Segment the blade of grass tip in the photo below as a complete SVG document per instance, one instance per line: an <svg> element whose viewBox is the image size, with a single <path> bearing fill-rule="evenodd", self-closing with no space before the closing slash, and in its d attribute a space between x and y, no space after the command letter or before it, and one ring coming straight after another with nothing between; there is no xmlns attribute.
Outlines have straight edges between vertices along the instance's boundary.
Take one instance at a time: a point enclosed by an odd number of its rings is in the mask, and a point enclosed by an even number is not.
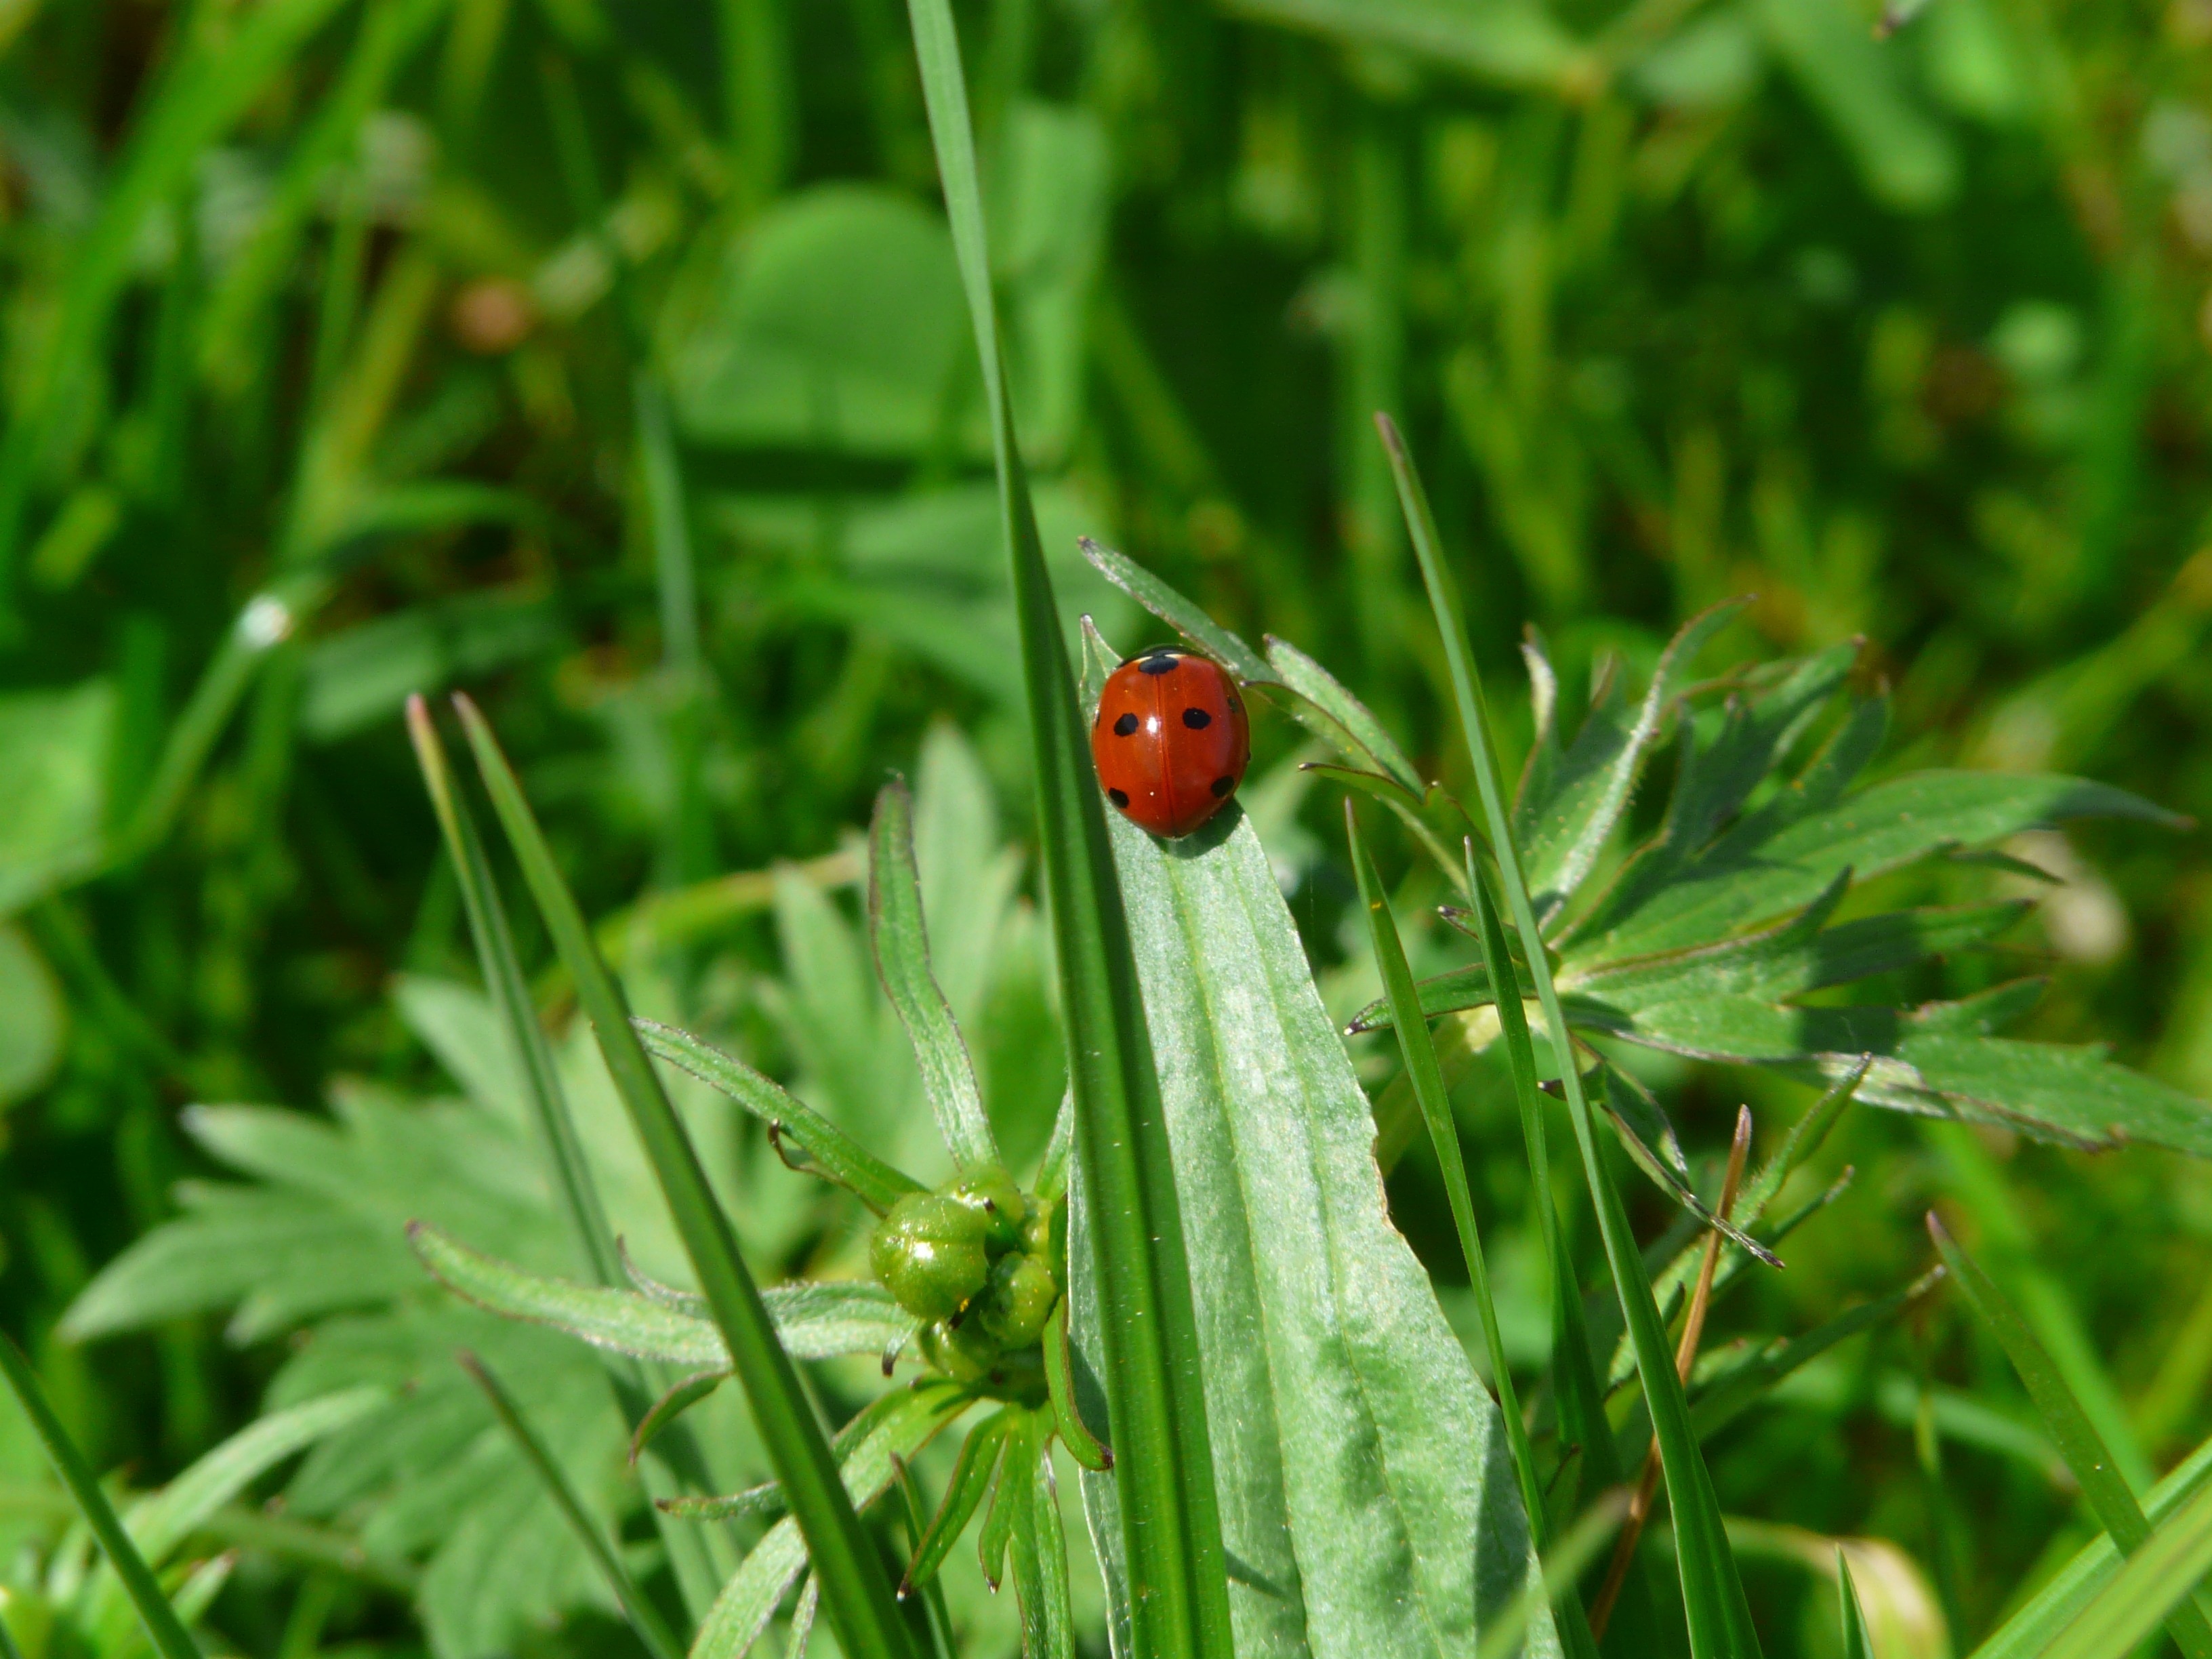
<svg viewBox="0 0 2212 1659"><path fill-rule="evenodd" d="M2150 1523L2106 1444L2057 1366L2011 1301L1931 1211L1926 1226L1943 1260L1978 1317L2003 1350L2029 1394L2094 1515L2124 1555L2132 1556L2151 1535ZM2212 1659L2212 1624L2195 1601L2177 1601L2165 1620L2169 1633L2188 1659Z"/></svg>
<svg viewBox="0 0 2212 1659"><path fill-rule="evenodd" d="M850 1659L912 1659L913 1648L872 1541L860 1522L793 1363L776 1338L774 1325L692 1145L629 1021L623 994L596 951L588 927L560 873L519 783L481 713L464 696L457 705L490 797L577 992L726 1344L824 1593L833 1627Z"/></svg>
<svg viewBox="0 0 2212 1659"><path fill-rule="evenodd" d="M597 1284L621 1290L629 1282L560 1079L558 1068L521 969L511 927L474 817L455 789L446 752L422 698L410 695L405 709L410 735L457 877L480 968L513 1047L554 1175L556 1192L581 1257ZM700 1619L712 1604L724 1575L715 1565L706 1534L692 1524L676 1522L655 1507L654 1516L688 1609ZM642 1434L667 1379L649 1379L645 1367L623 1355L603 1356L624 1420ZM675 1423L656 1438L656 1452L670 1474L698 1493L714 1490L708 1467L687 1424ZM675 1495L657 1474L647 1480L655 1498Z"/></svg>
<svg viewBox="0 0 2212 1659"><path fill-rule="evenodd" d="M1131 1594L1133 1647L1150 1659L1186 1659L1233 1652L1225 1565L1201 1372L1191 1359L1200 1350L1175 1175L1118 879L1006 388L966 88L949 0L909 0L909 15L945 204L974 327L991 427L1029 707L1045 890L1054 931L1075 1116L1075 1147L1095 1224L1104 1378Z"/></svg>
<svg viewBox="0 0 2212 1659"><path fill-rule="evenodd" d="M919 1486L906 1460L895 1455L892 1462L907 1530L910 1555L919 1555L928 1528L928 1511ZM957 1659L951 1623L941 1583L933 1574L921 1589L930 1632L933 1659ZM966 1455L967 1445L963 1443L963 1455Z"/></svg>
<svg viewBox="0 0 2212 1659"><path fill-rule="evenodd" d="M1605 1580L1589 1614L1593 1631L1601 1638L1633 1555L1636 1545L1650 1512L1661 1471L1656 1437L1648 1449L1641 1475ZM1693 1367L1711 1294L1722 1237L1718 1228L1708 1228L1696 1283L1687 1307L1684 1329L1676 1351L1676 1372L1686 1385ZM1733 1209L1748 1154L1753 1122L1748 1106L1741 1108L1716 1215L1725 1221Z"/></svg>
<svg viewBox="0 0 2212 1659"><path fill-rule="evenodd" d="M464 1350L456 1358L483 1391L495 1413L522 1452L617 1601L635 1634L654 1659L684 1659L684 1651L653 1606L642 1595L599 1528L585 1510L567 1478L495 1375L472 1352Z"/></svg>
<svg viewBox="0 0 2212 1659"><path fill-rule="evenodd" d="M1836 1551L1836 1559L1844 1659L1874 1659L1872 1641L1844 1551L1839 1545Z"/></svg>
<svg viewBox="0 0 2212 1659"><path fill-rule="evenodd" d="M0 1368L56 1471L114 1569L161 1659L203 1659L202 1655L117 1515L95 1476L55 1415L25 1355L11 1339L0 1334Z"/></svg>
<svg viewBox="0 0 2212 1659"><path fill-rule="evenodd" d="M1658 1440L1678 1535L1677 1558L1692 1658L1758 1655L1760 1651L1741 1582L1628 1217L1598 1144L1591 1111L1572 1059L1573 1047L1511 833L1501 774L1490 735L1480 684L1474 673L1458 594L1447 573L1431 512L1396 428L1387 415L1377 413L1376 423L1390 459L1403 511L1441 635L1460 722L1472 759L1486 823L1514 923L1523 942L1530 977L1561 1066L1563 1092L1599 1221L1601 1237L1630 1333Z"/></svg>
<svg viewBox="0 0 2212 1659"><path fill-rule="evenodd" d="M1451 1109L1426 1020L1420 1011L1417 989L1381 881L1359 836L1355 806L1349 798L1343 803L1348 847L1367 922L1370 941L1380 969L1404 1062L1436 1154L1473 1288L1531 1538L1540 1551L1545 1541L1542 1486L1506 1357Z"/></svg>
<svg viewBox="0 0 2212 1659"><path fill-rule="evenodd" d="M2188 1597L2212 1568L2212 1488L2207 1488L2160 1527L2045 1650L2045 1659L2124 1659L2164 1621L2171 1632L2172 1613L2189 1603Z"/></svg>

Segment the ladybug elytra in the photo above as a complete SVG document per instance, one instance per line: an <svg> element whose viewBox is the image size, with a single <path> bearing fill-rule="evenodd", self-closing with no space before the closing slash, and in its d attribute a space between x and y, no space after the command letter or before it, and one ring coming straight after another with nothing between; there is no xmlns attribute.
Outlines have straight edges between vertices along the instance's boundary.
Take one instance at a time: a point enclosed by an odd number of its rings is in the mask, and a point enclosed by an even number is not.
<svg viewBox="0 0 2212 1659"><path fill-rule="evenodd" d="M1131 820L1154 835L1172 838L1188 835L1216 812L1241 783L1249 760L1249 724L1241 698L1227 672L1208 658L1164 647L1126 660L1105 682L1091 737L1095 766L1108 799Z"/></svg>

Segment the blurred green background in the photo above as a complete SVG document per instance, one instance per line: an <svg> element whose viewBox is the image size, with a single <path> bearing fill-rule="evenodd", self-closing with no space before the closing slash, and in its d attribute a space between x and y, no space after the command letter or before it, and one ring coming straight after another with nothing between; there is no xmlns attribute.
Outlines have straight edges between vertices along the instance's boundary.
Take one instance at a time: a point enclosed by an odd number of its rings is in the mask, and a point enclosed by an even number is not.
<svg viewBox="0 0 2212 1659"><path fill-rule="evenodd" d="M1018 842L1028 808L1018 679L973 353L896 0L0 0L0 1299L100 1462L155 1481L252 1415L284 1345L200 1313L97 1345L52 1334L85 1284L214 1168L179 1125L191 1102L321 1105L341 1077L437 1093L442 1075L387 994L397 974L472 975L456 893L397 717L407 691L470 687L520 759L586 903L766 1064L821 1070L771 988L795 936L765 871L787 859L842 905L871 795L942 720L966 732ZM1573 688L1607 650L1646 667L1675 622L1730 593L1758 595L1729 648L1767 658L1860 635L1899 709L1890 763L2074 770L2212 818L2212 3L1934 0L1884 36L1859 0L980 0L961 7L1023 430L1065 603L1133 648L1148 631L1074 554L1079 532L1128 550L1250 638L1275 631L1324 660L1450 781L1443 671L1369 417L1399 413L1436 496L1502 708L1526 732L1519 634L1539 626ZM2212 1178L2174 1155L1954 1146L1863 1115L1838 1139L1860 1180L1762 1306L1800 1325L1925 1265L1918 1211L1952 1194L2065 1303L2157 1464L2212 1428ZM1732 1512L1897 1540L1932 1577L1963 1639L2008 1604L2073 1507L2001 1364L1942 1310L1841 1361L1720 1447L1717 1479ZM2212 864L2203 834L2092 830L2021 850L2064 878L2016 957L2045 957L2056 983L2033 1034L2086 1042L2212 1096ZM1262 822L1333 996L1360 990L1334 802L1275 771ZM1675 1079L1686 1135L1709 1151L1746 1087L1764 1112L1780 1086L1700 1073ZM1470 1098L1466 1128L1508 1233L1519 1195L1508 1116ZM1452 1278L1440 1190L1416 1162L1392 1186L1408 1234ZM994 1111L1049 1113L1049 1037L1011 1043ZM1044 1027L1032 917L1022 930L1009 1030ZM371 1598L347 1615L380 1640L411 1641L400 1603ZM1262 720L1255 784L1298 749L1288 722ZM1794 1632L1795 1578L1773 1567L1761 1614ZM240 1603L240 1643L274 1652L282 1622ZM997 845L988 814L943 832Z"/></svg>

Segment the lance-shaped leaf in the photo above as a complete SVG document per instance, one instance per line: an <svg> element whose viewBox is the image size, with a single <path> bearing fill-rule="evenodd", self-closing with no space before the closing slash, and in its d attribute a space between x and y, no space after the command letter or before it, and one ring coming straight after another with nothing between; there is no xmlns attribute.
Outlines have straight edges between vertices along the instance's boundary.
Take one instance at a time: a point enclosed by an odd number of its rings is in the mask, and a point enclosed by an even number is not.
<svg viewBox="0 0 2212 1659"><path fill-rule="evenodd" d="M2027 1390L2091 1510L2124 1554L2135 1555L2151 1536L2152 1526L2103 1440L2051 1358L2009 1299L1930 1211L1926 1219L1929 1234L1977 1316L2003 1349ZM2176 1598L2164 1618L2167 1632L2188 1659L2206 1659L2212 1655L2212 1624L2195 1601ZM2144 1633L2156 1622L2146 1621Z"/></svg>
<svg viewBox="0 0 2212 1659"><path fill-rule="evenodd" d="M1202 609L1128 557L1085 536L1078 542L1082 552L1100 573L1247 685L1279 685L1284 682L1268 659L1233 633L1219 625Z"/></svg>
<svg viewBox="0 0 2212 1659"><path fill-rule="evenodd" d="M1686 623L1661 657L1645 696L1631 709L1619 692L1617 675L1609 677L1573 742L1540 768L1533 765L1515 809L1513 826L1540 920L1551 919L1578 889L1630 804L1643 768L1699 650L1729 621L1743 602L1738 599L1712 607ZM1541 723L1547 736L1554 723L1548 719Z"/></svg>
<svg viewBox="0 0 2212 1659"><path fill-rule="evenodd" d="M981 1506L997 1473L999 1463L1022 1414L1017 1410L1002 1409L972 1429L961 1447L939 1505L916 1541L899 1589L902 1599L916 1589L930 1583Z"/></svg>
<svg viewBox="0 0 2212 1659"><path fill-rule="evenodd" d="M1841 1630L1844 1659L1874 1659L1872 1640L1844 1549L1839 1545L1836 1551L1836 1565L1841 1613Z"/></svg>
<svg viewBox="0 0 2212 1659"><path fill-rule="evenodd" d="M1267 660L1297 700L1291 708L1297 718L1332 744L1357 765L1362 764L1396 785L1417 805L1425 799L1428 787L1412 762L1382 723L1319 663L1286 641L1269 635L1264 641Z"/></svg>
<svg viewBox="0 0 2212 1659"><path fill-rule="evenodd" d="M1030 722L1045 897L1053 927L1074 1110L1075 1160L1098 1207L1094 1274L1106 1316L1101 1358L1127 1528L1122 1541L1133 1583L1136 1650L1150 1659L1227 1659L1232 1641L1205 1386L1188 1358L1199 1346L1176 1176L1103 805L1039 537L1005 374L965 77L949 0L909 0L908 9L939 176L976 343L1015 598Z"/></svg>
<svg viewBox="0 0 2212 1659"><path fill-rule="evenodd" d="M1240 1656L1358 1652L1383 1659L1461 1652L1536 1570L1499 1413L1444 1321L1430 1279L1385 1212L1368 1103L1312 981L1300 940L1257 835L1234 802L1199 834L1167 844L1119 822L1114 837L1172 1136L1201 1321L1198 1352L1206 1379L1228 1551L1243 1566L1231 1592ZM1083 1291L1083 1238L1103 1208L1094 1188L1082 1187L1070 1237L1079 1376L1099 1317ZM1084 1480L1094 1537L1113 1533L1116 1478ZM1547 1617L1535 1651L1554 1650Z"/></svg>
<svg viewBox="0 0 2212 1659"><path fill-rule="evenodd" d="M1068 1298L1063 1296L1056 1305L1041 1340L1049 1403L1057 1432L1078 1463L1086 1470L1103 1473L1113 1467L1111 1451L1097 1439L1082 1419L1077 1400L1068 1328L1069 1311Z"/></svg>
<svg viewBox="0 0 2212 1659"><path fill-rule="evenodd" d="M871 830L868 909L872 945L878 975L912 1042L925 1091L946 1146L962 1169L998 1164L1000 1158L967 1047L948 1004L932 972L913 840L913 800L902 781L895 781L879 792Z"/></svg>
<svg viewBox="0 0 2212 1659"><path fill-rule="evenodd" d="M475 1251L424 1223L410 1226L409 1237L426 1268L456 1293L489 1311L562 1329L596 1346L665 1363L728 1374L731 1361L724 1339L711 1318L697 1316L638 1292L614 1290L538 1275ZM875 1355L913 1330L913 1321L880 1285L856 1281L802 1281L761 1291L782 1346L796 1358L822 1358L844 1355Z"/></svg>
<svg viewBox="0 0 2212 1659"><path fill-rule="evenodd" d="M729 1374L726 1369L708 1369L681 1377L656 1399L636 1424L629 1442L629 1462L634 1468L644 1450L688 1410L713 1394Z"/></svg>
<svg viewBox="0 0 2212 1659"><path fill-rule="evenodd" d="M677 1028L641 1018L632 1021L647 1051L709 1085L770 1127L772 1133L801 1148L811 1159L811 1169L854 1193L879 1215L907 1194L921 1190L920 1184L866 1150L827 1118L736 1058Z"/></svg>
<svg viewBox="0 0 2212 1659"><path fill-rule="evenodd" d="M695 1638L688 1659L738 1659L750 1650L809 1564L809 1553L797 1526L787 1516L769 1529L729 1579ZM944 1382L924 1382L887 1396L888 1408L872 1417L866 1431L842 1458L842 1490L855 1510L868 1507L890 1487L898 1462L910 1460L970 1403L966 1393ZM833 1625L837 1609L830 1603Z"/></svg>
<svg viewBox="0 0 2212 1659"><path fill-rule="evenodd" d="M504 755L473 703L456 699L492 800L596 1036L603 1057L657 1178L672 1219L728 1349L772 1462L805 1534L813 1566L823 1582L830 1620L850 1659L910 1659L912 1646L878 1558L855 1515L793 1362L777 1339L772 1316L759 1293L690 1139L633 1028L623 994L607 969Z"/></svg>
<svg viewBox="0 0 2212 1659"><path fill-rule="evenodd" d="M1022 1622L1024 1659L1073 1659L1073 1632L1066 1561L1050 1459L1049 1423L1040 1414L1028 1413L1010 1439L1000 1475L1001 1503L1014 1498L1007 1547Z"/></svg>
<svg viewBox="0 0 2212 1659"><path fill-rule="evenodd" d="M1759 1646L1712 1486L1689 1419L1686 1402L1622 1201L1598 1147L1593 1118L1575 1066L1563 1066L1562 1085L1607 1255L1644 1382L1676 1522L1677 1552L1692 1659L1758 1655ZM1473 760L1483 811L1512 921L1518 931L1556 1054L1571 1055L1571 1038L1545 952L1543 936L1515 844L1482 693L1471 661L1459 596L1449 577L1430 507L1394 423L1377 415L1408 526L1446 653L1462 731Z"/></svg>

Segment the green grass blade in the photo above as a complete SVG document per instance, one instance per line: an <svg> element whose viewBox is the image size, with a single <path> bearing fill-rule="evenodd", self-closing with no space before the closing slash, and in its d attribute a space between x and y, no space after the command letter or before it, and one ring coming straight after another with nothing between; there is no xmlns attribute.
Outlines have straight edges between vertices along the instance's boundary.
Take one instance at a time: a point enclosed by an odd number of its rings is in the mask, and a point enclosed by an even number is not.
<svg viewBox="0 0 2212 1659"><path fill-rule="evenodd" d="M909 0L909 13L945 203L976 339L997 465L1003 532L1008 544L1030 721L1045 890L1054 927L1075 1111L1075 1149L1097 1223L1096 1270L1104 1334L1103 1366L1134 1617L1135 1651L1152 1659L1231 1652L1226 1573L1201 1376L1191 1362L1199 1343L1174 1172L1114 860L1005 386L978 178L958 44L948 0Z"/></svg>
<svg viewBox="0 0 2212 1659"><path fill-rule="evenodd" d="M596 1283L611 1292L627 1287L625 1267L573 1116L555 1057L520 965L510 923L474 817L454 786L448 759L426 704L411 696L405 708L409 733L457 880L482 975L505 1028L553 1176L554 1191L580 1258ZM636 1364L611 1356L607 1370L619 1407L634 1431L634 1448L659 1438L656 1459L663 1468L647 1472L653 1497L670 1496L680 1486L711 1492L714 1483L705 1457L686 1425L663 1435L646 1432L656 1398L672 1386L668 1375L650 1376ZM702 1533L663 1523L658 1509L654 1516L688 1609L697 1618L713 1603L720 1577Z"/></svg>
<svg viewBox="0 0 2212 1659"><path fill-rule="evenodd" d="M913 798L902 781L895 781L879 792L871 827L868 915L877 974L908 1034L939 1130L957 1165L964 1169L1000 1164L1001 1159L983 1106L969 1050L932 969L913 839Z"/></svg>
<svg viewBox="0 0 2212 1659"><path fill-rule="evenodd" d="M2110 1450L2051 1357L2008 1297L1930 1211L1926 1224L1937 1249L1978 1317L2003 1350L2023 1382L2089 1507L2122 1553L2132 1557L2147 1542L2153 1530L2135 1494L2118 1468ZM2212 1659L2212 1625L2192 1601L2175 1602L2165 1622L2175 1643L2190 1659Z"/></svg>
<svg viewBox="0 0 2212 1659"><path fill-rule="evenodd" d="M495 1375L473 1353L463 1352L458 1359L485 1394L495 1413L517 1443L617 1601L635 1634L654 1659L684 1659L683 1650L652 1603L643 1596L568 1483L562 1470Z"/></svg>
<svg viewBox="0 0 2212 1659"><path fill-rule="evenodd" d="M2045 1659L2124 1659L2164 1621L2171 1632L2175 1613L2191 1605L2187 1598L2212 1568L2212 1489L2206 1489L2151 1534L2112 1580L2045 1651Z"/></svg>
<svg viewBox="0 0 2212 1659"><path fill-rule="evenodd" d="M118 1577L161 1659L203 1659L198 1648L110 1504L97 1479L56 1417L26 1357L9 1337L0 1336L0 1368L58 1474Z"/></svg>
<svg viewBox="0 0 2212 1659"><path fill-rule="evenodd" d="M1841 1632L1844 1659L1873 1659L1873 1643L1844 1553L1839 1546L1836 1552L1837 1577L1840 1607Z"/></svg>
<svg viewBox="0 0 2212 1659"><path fill-rule="evenodd" d="M1531 1538L1540 1550L1545 1541L1542 1487L1506 1356L1451 1109L1426 1022L1420 1013L1413 980L1381 880L1360 838L1353 802L1344 803L1347 843L1374 952L1394 1018L1401 1053L1436 1154L1473 1288Z"/></svg>
<svg viewBox="0 0 2212 1659"><path fill-rule="evenodd" d="M1562 1081L1575 1136L1597 1212L1601 1238L1632 1337L1657 1438L1678 1536L1677 1554L1692 1659L1758 1655L1759 1646L1713 1489L1690 1420L1686 1401L1626 1210L1597 1142L1592 1115L1572 1060L1572 1043L1510 830L1507 803L1480 684L1474 672L1459 598L1446 568L1434 520L1402 441L1387 416L1376 416L1443 644L1458 714L1472 759L1485 818L1514 923L1522 939L1530 974L1556 1052L1563 1058Z"/></svg>
<svg viewBox="0 0 2212 1659"><path fill-rule="evenodd" d="M776 1339L774 1325L690 1139L633 1028L621 990L597 953L588 927L560 873L514 775L481 714L465 698L456 701L494 803L581 1001L731 1355L815 1570L822 1578L830 1620L850 1659L911 1659L912 1645L875 1548L858 1518L792 1360Z"/></svg>

